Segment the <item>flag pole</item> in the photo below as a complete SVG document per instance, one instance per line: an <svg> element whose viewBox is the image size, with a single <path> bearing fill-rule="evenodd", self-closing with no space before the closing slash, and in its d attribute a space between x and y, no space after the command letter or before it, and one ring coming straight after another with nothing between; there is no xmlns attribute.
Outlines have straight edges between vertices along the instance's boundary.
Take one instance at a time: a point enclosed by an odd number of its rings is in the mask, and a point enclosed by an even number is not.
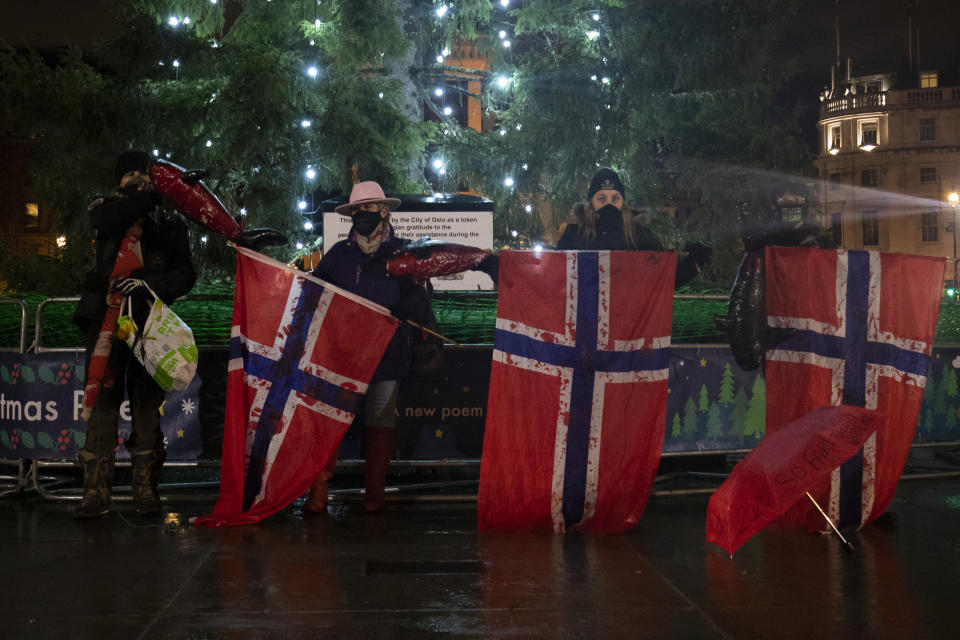
<svg viewBox="0 0 960 640"><path fill-rule="evenodd" d="M455 346L461 346L457 342L445 336L422 325L411 320L407 319L406 321L413 326L424 332L428 333L443 340L447 343L451 344Z"/></svg>
<svg viewBox="0 0 960 640"><path fill-rule="evenodd" d="M807 496L824 518L843 543L848 552L854 551L854 546L844 537L835 524L816 501L809 492L805 492Z"/></svg>

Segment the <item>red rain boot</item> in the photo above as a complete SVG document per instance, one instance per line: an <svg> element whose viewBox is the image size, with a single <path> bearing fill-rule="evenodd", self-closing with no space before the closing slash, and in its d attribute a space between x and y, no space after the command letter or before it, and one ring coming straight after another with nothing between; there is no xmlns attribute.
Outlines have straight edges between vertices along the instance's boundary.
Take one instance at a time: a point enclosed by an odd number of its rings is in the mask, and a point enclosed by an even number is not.
<svg viewBox="0 0 960 640"><path fill-rule="evenodd" d="M337 457L335 452L326 465L315 477L311 486L309 495L303 507L303 512L307 514L318 514L326 512L328 497L328 488L327 481L334 475Z"/></svg>
<svg viewBox="0 0 960 640"><path fill-rule="evenodd" d="M393 456L396 446L396 429L385 427L367 427L365 431L365 479L364 510L368 513L376 513L382 511L384 506L386 475L390 460Z"/></svg>

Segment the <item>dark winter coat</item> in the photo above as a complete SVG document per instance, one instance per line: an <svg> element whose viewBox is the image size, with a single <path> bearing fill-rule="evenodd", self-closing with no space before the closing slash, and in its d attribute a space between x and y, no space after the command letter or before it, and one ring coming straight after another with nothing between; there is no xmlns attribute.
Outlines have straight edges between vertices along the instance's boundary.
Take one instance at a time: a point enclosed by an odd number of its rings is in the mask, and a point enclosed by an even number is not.
<svg viewBox="0 0 960 640"><path fill-rule="evenodd" d="M154 191L133 191L124 195L116 194L95 199L88 208L91 224L95 232L95 266L86 276L80 301L74 314L74 321L84 332L91 323L100 324L106 312L109 280L122 241L127 231L138 219L143 218L141 248L144 266L132 272L131 277L143 279L164 302L168 304L190 291L196 279L196 273L192 260L189 244L189 230L179 215L157 208L159 197ZM148 306L141 301L134 313L142 323Z"/></svg>
<svg viewBox="0 0 960 640"><path fill-rule="evenodd" d="M391 226L388 238L373 255L364 254L354 239L352 231L349 237L334 244L321 260L313 272L314 275L341 288L366 298L413 320L421 322L430 314L429 303L423 290L416 282L407 277L390 275L386 269L387 260L396 251L406 245L409 241L396 237ZM415 328L408 323L402 321L386 349L371 381L399 379L409 374ZM363 327L357 327L356 338L359 345L364 341Z"/></svg>
<svg viewBox="0 0 960 640"><path fill-rule="evenodd" d="M607 250L624 250L665 251L664 247L654 233L645 225L634 222L633 235L636 246L630 245L622 229L615 232L606 232L598 230L596 235L590 240L585 238L578 224L569 223L556 246L556 250L588 250L592 251ZM675 288L684 285L695 277L701 269L692 255L687 255L678 260L675 282Z"/></svg>

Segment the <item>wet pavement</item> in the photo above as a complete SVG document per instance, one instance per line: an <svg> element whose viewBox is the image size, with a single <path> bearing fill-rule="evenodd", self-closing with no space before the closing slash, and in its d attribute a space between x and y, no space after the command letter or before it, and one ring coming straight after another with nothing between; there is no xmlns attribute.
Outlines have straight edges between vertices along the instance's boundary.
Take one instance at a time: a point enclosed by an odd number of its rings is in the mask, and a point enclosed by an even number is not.
<svg viewBox="0 0 960 640"><path fill-rule="evenodd" d="M188 517L208 512L213 503L168 496L166 519L153 525L136 517L129 503L117 503L118 513L90 523L71 519L72 504L49 502L31 494L0 500L0 548L3 554L0 600L3 612L2 638L426 638L958 638L957 586L960 581L960 477L901 480L890 514L853 537L854 553L846 553L836 537L768 527L731 557L704 539L707 495L654 496L636 528L618 536L477 533L474 503L392 501L383 515L365 515L357 502L333 503L328 516L304 517L298 503L257 525L223 530L196 529L187 524Z"/></svg>

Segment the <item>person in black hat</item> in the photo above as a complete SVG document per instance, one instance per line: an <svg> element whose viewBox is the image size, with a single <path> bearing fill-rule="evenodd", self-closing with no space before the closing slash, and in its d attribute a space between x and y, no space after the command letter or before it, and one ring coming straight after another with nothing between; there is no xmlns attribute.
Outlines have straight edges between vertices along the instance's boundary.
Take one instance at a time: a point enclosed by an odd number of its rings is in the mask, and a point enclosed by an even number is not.
<svg viewBox="0 0 960 640"><path fill-rule="evenodd" d="M118 292L131 299L134 317L141 327L149 311L147 285L167 304L190 291L196 279L189 243L188 227L177 214L160 207L160 195L154 190L149 171L152 157L141 151L125 151L117 159L115 177L118 187L115 193L97 198L88 207L89 220L95 232L95 265L85 278L83 291L73 319L86 336L86 352L88 369L108 307L108 295ZM157 420L164 393L126 347L114 335L109 353L110 369L116 374L113 386L103 385L93 407L84 444L78 455L84 474L84 496L74 513L77 519L95 518L106 514L109 509L120 406L126 390L130 403L132 433L125 443L131 454L133 498L137 510L142 516L158 515L162 509L156 487L165 457L163 437ZM122 278L110 278L122 243L134 225L141 227L140 248L143 266Z"/></svg>
<svg viewBox="0 0 960 640"><path fill-rule="evenodd" d="M638 221L634 211L626 203L624 186L619 176L613 169L604 167L595 172L588 188L586 201L575 204L571 212L571 219L556 246L557 250L634 250L665 251L664 247L650 229ZM697 275L712 253L710 248L700 243L691 243L684 247L686 254L678 261L675 287L681 286Z"/></svg>

